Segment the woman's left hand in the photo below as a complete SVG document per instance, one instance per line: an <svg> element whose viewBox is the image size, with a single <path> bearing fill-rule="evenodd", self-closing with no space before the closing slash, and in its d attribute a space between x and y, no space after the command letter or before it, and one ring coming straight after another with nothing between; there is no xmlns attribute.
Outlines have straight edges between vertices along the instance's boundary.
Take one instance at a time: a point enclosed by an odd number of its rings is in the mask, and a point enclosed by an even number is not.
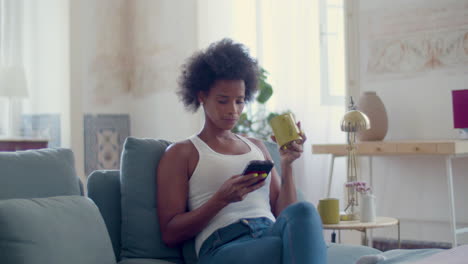
<svg viewBox="0 0 468 264"><path fill-rule="evenodd" d="M307 139L307 138L304 132L302 131L300 122L298 122L297 125L298 126L300 131L300 135L302 138L302 140L299 140L293 141L284 146L279 149L282 161L282 162L286 163L283 165L288 165L290 164L297 159L302 155L304 143ZM276 138L273 136L271 136L272 140L276 142Z"/></svg>

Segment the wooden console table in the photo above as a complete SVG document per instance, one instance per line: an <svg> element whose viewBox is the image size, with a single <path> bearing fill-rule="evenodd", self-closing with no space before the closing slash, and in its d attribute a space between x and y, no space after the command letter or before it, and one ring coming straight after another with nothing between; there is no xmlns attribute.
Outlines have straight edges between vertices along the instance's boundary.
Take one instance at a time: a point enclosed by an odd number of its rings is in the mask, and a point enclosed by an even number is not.
<svg viewBox="0 0 468 264"><path fill-rule="evenodd" d="M454 199L452 160L461 157L468 157L468 140L429 140L425 141L378 141L360 142L356 144L356 154L360 156L369 156L369 165L370 185L372 186L372 156L399 155L435 155L444 156L446 160L446 175L448 188L449 204L449 214L452 236L452 247L457 247L457 235L464 233L468 233L468 228L461 228L457 229L456 224L456 212ZM333 174L334 160L337 157L347 156L347 144L317 144L312 146L312 154L328 154L330 158L329 176L327 198L330 194Z"/></svg>
<svg viewBox="0 0 468 264"><path fill-rule="evenodd" d="M33 149L47 148L48 146L48 140L46 139L41 139L19 138L0 138L0 151L15 151Z"/></svg>

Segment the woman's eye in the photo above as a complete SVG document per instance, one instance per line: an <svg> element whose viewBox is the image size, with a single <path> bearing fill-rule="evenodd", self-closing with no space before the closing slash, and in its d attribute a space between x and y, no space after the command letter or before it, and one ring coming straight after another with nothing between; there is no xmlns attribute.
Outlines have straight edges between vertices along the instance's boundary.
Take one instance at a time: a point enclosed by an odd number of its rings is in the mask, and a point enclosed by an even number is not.
<svg viewBox="0 0 468 264"><path fill-rule="evenodd" d="M238 101L235 103L240 104L244 104L244 101Z"/></svg>

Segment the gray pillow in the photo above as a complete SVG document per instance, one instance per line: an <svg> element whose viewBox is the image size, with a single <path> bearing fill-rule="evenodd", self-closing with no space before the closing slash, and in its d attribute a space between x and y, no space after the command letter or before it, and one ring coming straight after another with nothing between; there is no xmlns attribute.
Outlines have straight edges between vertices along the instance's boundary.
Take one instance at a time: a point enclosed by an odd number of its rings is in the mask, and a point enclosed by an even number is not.
<svg viewBox="0 0 468 264"><path fill-rule="evenodd" d="M27 199L10 199L0 201L0 263L16 264L18 263L27 264L43 263L52 264L116 264L110 239L103 220L98 209L89 198L78 196L60 196L56 197Z"/></svg>
<svg viewBox="0 0 468 264"><path fill-rule="evenodd" d="M121 199L122 209L121 258L135 258L162 259L173 262L182 263L182 256L180 248L169 248L162 242L160 231L156 204L156 172L159 161L164 153L166 148L170 145L169 141L150 139L139 139L132 137L128 137L124 144L121 162Z"/></svg>
<svg viewBox="0 0 468 264"><path fill-rule="evenodd" d="M0 200L4 199L21 198L37 198L70 195L80 195L80 190L79 179L76 174L75 170L73 153L70 149L59 148L55 149L46 149L11 152L0 152Z"/></svg>

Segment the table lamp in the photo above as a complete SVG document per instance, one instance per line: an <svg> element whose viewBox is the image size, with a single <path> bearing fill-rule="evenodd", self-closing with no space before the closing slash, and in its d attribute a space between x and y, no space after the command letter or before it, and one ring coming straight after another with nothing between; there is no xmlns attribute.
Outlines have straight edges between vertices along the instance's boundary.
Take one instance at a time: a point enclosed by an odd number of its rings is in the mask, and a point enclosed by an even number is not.
<svg viewBox="0 0 468 264"><path fill-rule="evenodd" d="M456 90L452 91L453 118L454 122L454 128L459 128L460 138L464 139L468 139L468 88L463 90Z"/></svg>
<svg viewBox="0 0 468 264"><path fill-rule="evenodd" d="M14 104L16 99L20 98L24 98L28 96L27 83L25 72L22 67L12 66L0 66L0 97L7 97L8 101L8 125L7 136L12 137L16 136L16 122L19 120L16 120L15 109Z"/></svg>
<svg viewBox="0 0 468 264"><path fill-rule="evenodd" d="M371 125L369 119L363 112L356 110L352 97L350 99L350 104L348 110L345 114L341 122L341 130L347 133L347 185L347 203L344 210L346 214L343 218L343 220L354 220L359 219L355 208L358 204L357 192L354 185L350 184L350 183L358 181L357 176L356 152L355 148L356 136L356 132L365 130L370 129Z"/></svg>

